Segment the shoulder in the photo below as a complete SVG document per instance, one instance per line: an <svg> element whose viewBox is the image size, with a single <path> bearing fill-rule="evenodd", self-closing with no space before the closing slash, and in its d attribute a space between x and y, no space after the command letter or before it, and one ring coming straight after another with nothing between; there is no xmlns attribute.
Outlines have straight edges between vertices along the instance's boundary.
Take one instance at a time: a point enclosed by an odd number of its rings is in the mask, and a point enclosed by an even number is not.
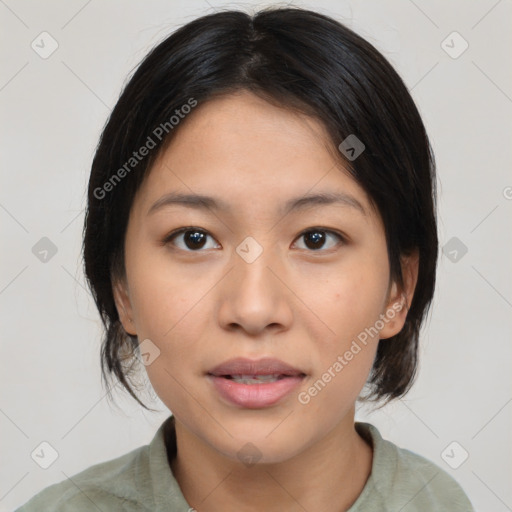
<svg viewBox="0 0 512 512"><path fill-rule="evenodd" d="M423 512L443 510L450 510L450 512L474 512L471 502L458 482L441 467L424 457L407 449L402 448L387 440L383 439L376 427L367 423L358 423L357 431L370 436L374 447L374 457L369 484L377 495L385 510L402 510Z"/></svg>
<svg viewBox="0 0 512 512"><path fill-rule="evenodd" d="M141 501L142 492L146 488L149 469L148 445L138 448L117 458L94 465L62 481L45 488L16 510L16 512L39 512L47 510L58 512L76 512L94 510L124 511L147 510Z"/></svg>
<svg viewBox="0 0 512 512"><path fill-rule="evenodd" d="M441 510L446 508L453 512L474 512L471 502L458 482L441 467L422 456L409 450L395 446L397 454L397 478L406 484L402 486L397 483L397 490L401 490L401 486L404 492L409 488L415 491L411 498L411 504L415 505L415 510Z"/></svg>

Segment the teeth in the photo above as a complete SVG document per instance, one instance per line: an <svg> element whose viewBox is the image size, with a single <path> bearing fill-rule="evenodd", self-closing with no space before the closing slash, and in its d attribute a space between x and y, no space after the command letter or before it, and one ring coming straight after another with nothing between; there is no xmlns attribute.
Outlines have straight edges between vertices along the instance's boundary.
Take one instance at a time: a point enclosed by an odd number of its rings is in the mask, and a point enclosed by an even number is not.
<svg viewBox="0 0 512 512"><path fill-rule="evenodd" d="M264 382L274 382L279 380L280 374L274 374L270 375L259 375L255 376L251 375L247 375L229 376L230 379L236 382L246 384L254 384Z"/></svg>

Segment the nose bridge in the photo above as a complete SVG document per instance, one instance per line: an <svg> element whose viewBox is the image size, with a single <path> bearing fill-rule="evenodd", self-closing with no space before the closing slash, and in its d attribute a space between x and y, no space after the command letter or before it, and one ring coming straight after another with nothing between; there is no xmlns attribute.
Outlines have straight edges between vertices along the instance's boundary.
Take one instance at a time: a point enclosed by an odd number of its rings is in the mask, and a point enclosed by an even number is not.
<svg viewBox="0 0 512 512"><path fill-rule="evenodd" d="M281 327L290 320L289 308L286 304L286 288L276 276L282 267L279 263L277 252L271 247L267 247L265 242L260 243L254 237L247 237L236 248L234 259L235 266L230 274L228 285L220 305L220 321L226 327L230 325L237 324L247 331L254 334L264 330L269 324L281 324Z"/></svg>
<svg viewBox="0 0 512 512"><path fill-rule="evenodd" d="M236 248L236 264L235 277L240 287L251 288L255 288L252 293L257 293L260 288L267 291L267 296L269 296L272 285L271 281L276 279L271 270L271 268L280 266L277 260L275 247L270 246L270 237L263 238L259 236L259 242L254 236L247 236Z"/></svg>

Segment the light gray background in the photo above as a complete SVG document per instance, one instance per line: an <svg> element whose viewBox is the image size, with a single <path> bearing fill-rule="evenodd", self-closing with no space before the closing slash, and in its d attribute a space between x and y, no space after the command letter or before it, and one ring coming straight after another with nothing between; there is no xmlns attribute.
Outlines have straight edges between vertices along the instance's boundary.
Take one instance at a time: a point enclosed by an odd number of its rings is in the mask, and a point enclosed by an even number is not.
<svg viewBox="0 0 512 512"><path fill-rule="evenodd" d="M220 7L258 7L269 3L159 0L134 2L86 0L35 2L0 0L1 66L0 93L2 143L0 205L2 243L0 277L0 303L2 314L0 511L12 510L43 488L99 462L111 459L149 442L168 412L159 401L161 414L146 413L132 400L116 392L122 411L110 407L100 380L99 353L101 326L92 299L85 288L80 259L81 233L88 173L99 134L128 74L151 47L180 25ZM407 397L378 412L359 410L356 419L373 422L387 439L429 458L456 477L479 511L512 511L511 475L512 390L510 385L512 288L510 266L512 259L512 191L511 160L512 68L510 64L512 6L510 0L454 1L363 1L296 2L292 5L311 7L341 20L371 42L390 59L407 84L423 115L437 158L439 178L439 234L442 247L455 236L469 251L453 263L454 254L440 256L437 290L433 310L422 339L420 375ZM48 469L41 469L29 455L44 441L50 442L60 456ZM60 46L49 58L43 59L30 46L43 30L49 32ZM470 44L459 58L451 58L441 44L455 30ZM57 254L42 263L31 250L42 237L48 237L57 247ZM453 470L440 455L453 440L459 444L445 452L453 466L467 450L469 459ZM452 35L447 41L452 53L462 48L460 39Z"/></svg>

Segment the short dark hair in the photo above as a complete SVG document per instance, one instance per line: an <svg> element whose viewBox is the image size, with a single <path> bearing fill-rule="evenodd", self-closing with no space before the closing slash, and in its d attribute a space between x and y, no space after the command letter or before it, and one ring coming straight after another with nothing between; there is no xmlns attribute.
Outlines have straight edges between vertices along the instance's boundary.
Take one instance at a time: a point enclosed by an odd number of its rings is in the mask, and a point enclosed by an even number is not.
<svg viewBox="0 0 512 512"><path fill-rule="evenodd" d="M251 15L243 11L228 10L199 17L181 27L152 49L139 65L124 88L103 130L92 164L84 229L83 250L85 273L105 329L101 352L102 378L107 385L113 374L129 393L147 410L130 385L130 374L139 340L124 331L115 306L112 286L115 280L126 277L124 265L124 241L131 206L139 186L158 155L180 127L171 127L170 120L182 107L195 101L201 104L216 97L247 90L273 104L317 118L326 129L337 157L367 194L384 222L391 277L402 287L401 256L419 250L419 267L417 283L404 326L398 334L380 343L367 384L371 392L362 401L389 401L404 395L410 388L417 372L419 331L433 298L438 251L436 216L435 160L422 119L405 84L389 62L373 45L333 18L313 11L300 8L270 7ZM365 144L365 150L353 161L336 148L352 133ZM132 162L133 153L146 144L152 138L154 147L145 158ZM127 161L134 164L132 170L127 168Z"/></svg>

